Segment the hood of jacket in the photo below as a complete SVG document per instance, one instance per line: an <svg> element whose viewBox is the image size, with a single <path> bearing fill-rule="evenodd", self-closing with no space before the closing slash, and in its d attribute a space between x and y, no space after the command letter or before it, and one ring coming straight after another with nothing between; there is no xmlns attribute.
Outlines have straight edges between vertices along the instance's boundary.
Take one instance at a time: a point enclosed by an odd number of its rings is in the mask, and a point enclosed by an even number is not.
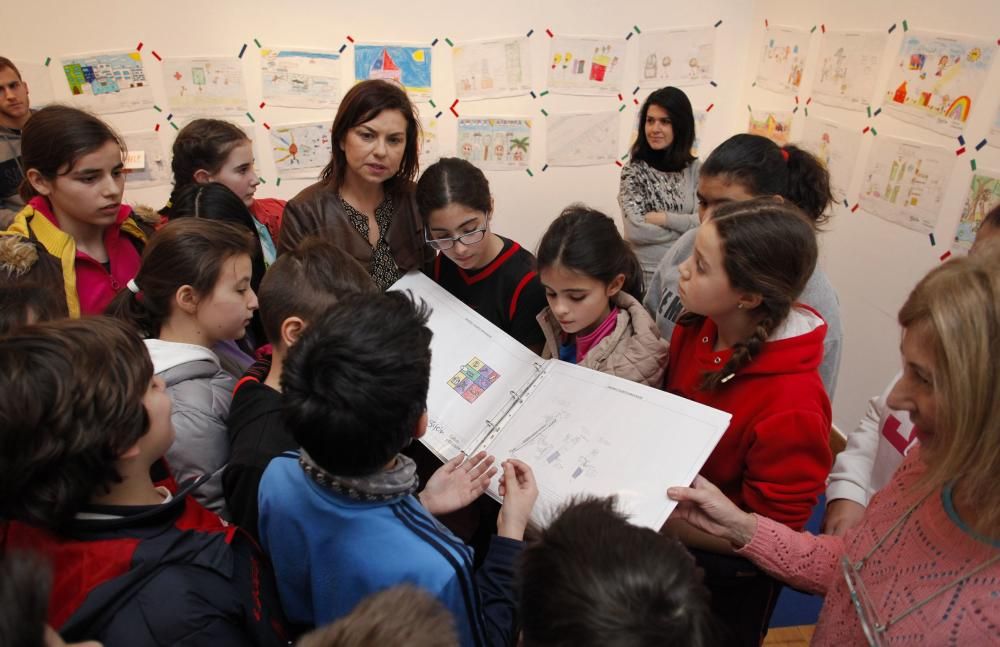
<svg viewBox="0 0 1000 647"><path fill-rule="evenodd" d="M212 350L198 345L166 341L158 339L146 339L144 342L152 360L154 372L164 378L168 387L185 380L202 377L212 377L221 370L221 365L218 357Z"/></svg>
<svg viewBox="0 0 1000 647"><path fill-rule="evenodd" d="M737 372L741 375L768 375L816 372L823 358L823 344L827 329L827 325L819 314L808 306L797 304L791 310L787 318L771 335L758 354L745 366ZM713 351L713 345L718 333L715 324L706 318L699 333L700 338L712 342L697 345L695 356L698 367L705 372L717 371L731 358L732 350Z"/></svg>

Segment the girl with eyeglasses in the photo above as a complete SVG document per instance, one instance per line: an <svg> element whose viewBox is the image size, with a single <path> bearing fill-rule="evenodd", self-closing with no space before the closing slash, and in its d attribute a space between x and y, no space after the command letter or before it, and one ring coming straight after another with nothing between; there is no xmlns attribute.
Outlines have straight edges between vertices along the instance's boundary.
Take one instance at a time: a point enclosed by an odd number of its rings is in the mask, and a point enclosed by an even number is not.
<svg viewBox="0 0 1000 647"><path fill-rule="evenodd" d="M449 292L527 347L540 353L545 337L535 318L546 306L545 293L538 278L534 256L516 242L494 233L491 228L493 201L488 183L482 171L467 161L456 158L444 158L428 168L417 183L416 198L428 245L438 252L430 272L432 278Z"/></svg>
<svg viewBox="0 0 1000 647"><path fill-rule="evenodd" d="M742 511L701 475L691 487L671 487L667 495L680 502L674 516L728 542L738 553L794 587L826 596L812 642L818 645L946 644L965 645L996 644L1000 619L1000 467L1000 371L993 355L1000 335L1000 252L994 244L967 258L950 261L933 270L917 284L900 310L902 374L885 400L888 407L909 414L920 444L909 452L886 487L873 496L859 524L841 536L800 533L767 517Z"/></svg>

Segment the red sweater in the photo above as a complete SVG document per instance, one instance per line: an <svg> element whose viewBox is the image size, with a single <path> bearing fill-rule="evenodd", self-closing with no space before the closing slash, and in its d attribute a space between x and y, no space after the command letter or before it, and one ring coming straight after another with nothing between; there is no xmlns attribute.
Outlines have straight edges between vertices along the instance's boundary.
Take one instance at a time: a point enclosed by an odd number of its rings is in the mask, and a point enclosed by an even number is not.
<svg viewBox="0 0 1000 647"><path fill-rule="evenodd" d="M799 530L804 526L825 485L832 461L829 440L831 425L830 404L817 370L822 358L826 325L816 312L804 306L796 306L785 323L763 347L757 356L731 379L711 393L698 388L703 373L721 370L731 356L731 350L712 351L718 335L716 326L709 318L700 326L676 326L672 336L666 388L670 392L731 413L732 422L700 473L716 485L735 503L743 509L759 513Z"/></svg>

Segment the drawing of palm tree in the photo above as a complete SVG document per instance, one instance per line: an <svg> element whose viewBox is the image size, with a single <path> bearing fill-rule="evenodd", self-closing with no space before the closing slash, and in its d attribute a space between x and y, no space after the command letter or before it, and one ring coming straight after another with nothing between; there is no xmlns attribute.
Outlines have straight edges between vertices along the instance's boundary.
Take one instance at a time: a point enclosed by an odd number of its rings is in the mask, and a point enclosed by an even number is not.
<svg viewBox="0 0 1000 647"><path fill-rule="evenodd" d="M527 154L528 148L530 144L529 139L530 139L529 135L521 138L511 138L510 143L511 149L516 150L520 150Z"/></svg>

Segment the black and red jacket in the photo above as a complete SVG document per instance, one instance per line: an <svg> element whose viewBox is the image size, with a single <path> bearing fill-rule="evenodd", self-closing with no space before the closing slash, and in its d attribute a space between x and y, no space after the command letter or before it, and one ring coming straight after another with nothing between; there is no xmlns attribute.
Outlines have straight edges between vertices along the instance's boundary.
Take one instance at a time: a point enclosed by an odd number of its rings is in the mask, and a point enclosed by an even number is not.
<svg viewBox="0 0 1000 647"><path fill-rule="evenodd" d="M256 543L237 527L227 525L187 495L205 479L198 479L176 493L170 502L152 506L88 506L59 533L12 520L0 525L0 545L5 556L10 551L33 551L50 561L54 578L47 621L69 642L97 639L106 646L201 645L220 647L230 645L285 646L288 642L270 567Z"/></svg>

